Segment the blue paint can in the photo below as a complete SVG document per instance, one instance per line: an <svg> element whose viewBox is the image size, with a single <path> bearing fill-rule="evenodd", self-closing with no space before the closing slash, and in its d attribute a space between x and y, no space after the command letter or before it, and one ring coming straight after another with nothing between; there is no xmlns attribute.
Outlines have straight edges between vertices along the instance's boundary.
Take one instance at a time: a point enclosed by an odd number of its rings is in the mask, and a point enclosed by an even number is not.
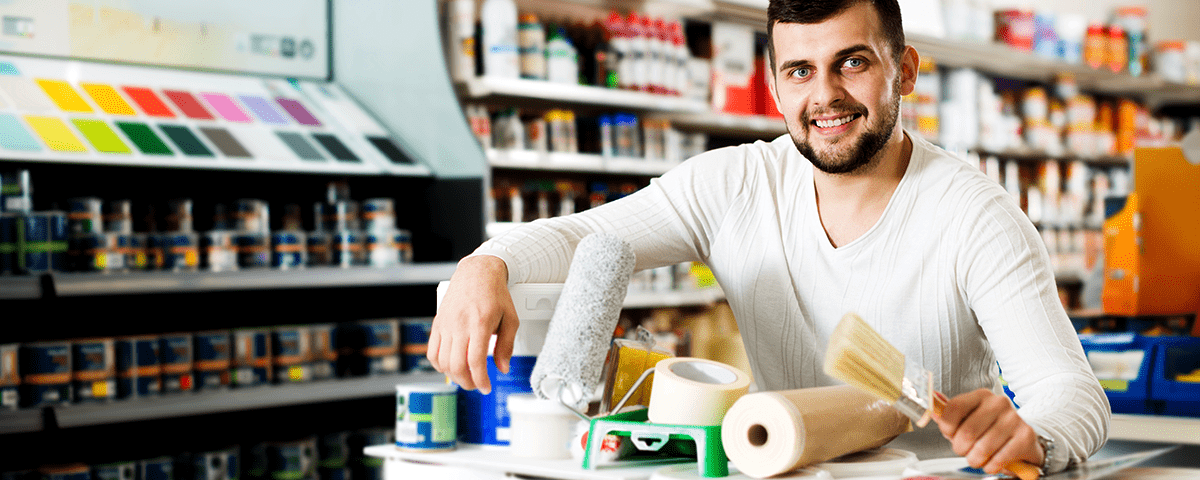
<svg viewBox="0 0 1200 480"><path fill-rule="evenodd" d="M421 451L446 451L455 449L457 441L457 395L455 386L446 384L408 384L397 385L396 412L396 429L395 436L397 449Z"/></svg>
<svg viewBox="0 0 1200 480"><path fill-rule="evenodd" d="M272 347L271 330L264 328L244 328L234 330L233 369L232 381L233 385L239 387L259 385L271 382L272 366Z"/></svg>
<svg viewBox="0 0 1200 480"><path fill-rule="evenodd" d="M401 320L401 337L403 341L401 352L402 370L406 372L431 372L435 370L427 357L429 336L432 328L432 318L410 318Z"/></svg>
<svg viewBox="0 0 1200 480"><path fill-rule="evenodd" d="M266 268L272 266L272 249L270 243L270 237L262 233L254 232L252 233L240 233L235 235L234 240L237 251L237 263L239 268Z"/></svg>
<svg viewBox="0 0 1200 480"><path fill-rule="evenodd" d="M379 319L377 320L366 320L358 322L359 332L361 342L361 352L366 362L366 373L370 375L396 373L400 371L399 350L400 344L399 319Z"/></svg>
<svg viewBox="0 0 1200 480"><path fill-rule="evenodd" d="M139 480L174 480L174 458L167 456L163 456L144 460L138 462L138 476Z"/></svg>
<svg viewBox="0 0 1200 480"><path fill-rule="evenodd" d="M337 324L327 323L308 325L311 344L310 352L311 354L312 376L314 380L334 378L337 373L338 349L337 340Z"/></svg>
<svg viewBox="0 0 1200 480"><path fill-rule="evenodd" d="M0 410L14 410L19 408L20 363L19 356L20 344L0 344Z"/></svg>
<svg viewBox="0 0 1200 480"><path fill-rule="evenodd" d="M71 234L92 233L103 233L103 200L97 197L78 197L69 199L67 203L68 229Z"/></svg>
<svg viewBox="0 0 1200 480"><path fill-rule="evenodd" d="M72 387L75 394L75 401L80 403L91 402L106 402L115 398L117 394L116 381L116 367L114 341L110 338L77 340L72 343L73 381Z"/></svg>
<svg viewBox="0 0 1200 480"><path fill-rule="evenodd" d="M21 390L21 407L37 407L69 404L72 400L71 381L71 343L55 341L22 344L20 348L20 365L23 370Z"/></svg>
<svg viewBox="0 0 1200 480"><path fill-rule="evenodd" d="M309 329L305 326L281 326L274 329L272 333L274 376L277 383L309 382L312 376L310 363L311 357L310 349L312 345L309 335Z"/></svg>
<svg viewBox="0 0 1200 480"><path fill-rule="evenodd" d="M91 467L93 480L137 480L137 466L135 462L121 462L115 463L96 465Z"/></svg>
<svg viewBox="0 0 1200 480"><path fill-rule="evenodd" d="M13 212L2 212L0 215L0 274L18 273L18 262L17 258L18 246L18 224L21 214Z"/></svg>
<svg viewBox="0 0 1200 480"><path fill-rule="evenodd" d="M458 389L459 407L458 418L459 439L465 443L504 446L509 445L511 420L507 405L508 395L532 392L530 380L536 357L532 356L511 356L509 374L502 373L495 367L494 358L489 356L487 360L489 377L492 383L492 392L485 396L477 390Z"/></svg>
<svg viewBox="0 0 1200 480"><path fill-rule="evenodd" d="M199 453L192 456L192 479L197 480L236 480L240 474L240 467L239 463L240 457L238 447L231 447L222 450Z"/></svg>
<svg viewBox="0 0 1200 480"><path fill-rule="evenodd" d="M204 233L201 237L201 250L203 254L201 258L201 267L208 271L233 271L238 269L238 250L235 241L235 235L232 231L218 230L213 230Z"/></svg>
<svg viewBox="0 0 1200 480"><path fill-rule="evenodd" d="M345 230L332 233L332 242L331 246L332 256L332 265L343 267L348 267L366 264L365 238L359 233L354 231Z"/></svg>
<svg viewBox="0 0 1200 480"><path fill-rule="evenodd" d="M115 342L117 375L117 398L135 398L158 397L162 390L161 367L159 356L159 337L151 335L118 338Z"/></svg>
<svg viewBox="0 0 1200 480"><path fill-rule="evenodd" d="M413 253L412 236L410 231L405 229L398 229L394 234L394 242L399 252L399 262L402 264L413 263Z"/></svg>
<svg viewBox="0 0 1200 480"><path fill-rule="evenodd" d="M315 437L309 437L301 440L289 442L273 442L267 444L267 457L270 479L275 480L303 480L316 476L316 458L317 450Z"/></svg>
<svg viewBox="0 0 1200 480"><path fill-rule="evenodd" d="M306 241L307 265L312 266L324 266L333 265L332 234L322 231L315 231L307 234Z"/></svg>
<svg viewBox="0 0 1200 480"><path fill-rule="evenodd" d="M163 393L174 393L194 390L193 363L193 344L192 335L188 333L174 333L160 336L160 359L162 370Z"/></svg>
<svg viewBox="0 0 1200 480"><path fill-rule="evenodd" d="M271 236L271 266L280 269L289 269L302 268L308 264L308 257L306 248L307 238L305 232L295 231L276 231Z"/></svg>
<svg viewBox="0 0 1200 480"><path fill-rule="evenodd" d="M160 236L163 253L163 269L170 271L197 271L200 265L200 245L198 233L190 232L177 232L164 234Z"/></svg>
<svg viewBox="0 0 1200 480"><path fill-rule="evenodd" d="M216 330L193 333L195 383L196 389L217 389L226 388L231 385L232 345L230 330Z"/></svg>
<svg viewBox="0 0 1200 480"><path fill-rule="evenodd" d="M32 274L65 270L65 260L67 248L67 236L66 213L58 211L34 212L18 218L17 232L22 236L17 239L18 253L16 273L27 273Z"/></svg>
<svg viewBox="0 0 1200 480"><path fill-rule="evenodd" d="M390 232L367 232L365 236L366 261L368 265L378 268L391 267L399 264L399 257L400 253L398 248L394 241L394 233Z"/></svg>

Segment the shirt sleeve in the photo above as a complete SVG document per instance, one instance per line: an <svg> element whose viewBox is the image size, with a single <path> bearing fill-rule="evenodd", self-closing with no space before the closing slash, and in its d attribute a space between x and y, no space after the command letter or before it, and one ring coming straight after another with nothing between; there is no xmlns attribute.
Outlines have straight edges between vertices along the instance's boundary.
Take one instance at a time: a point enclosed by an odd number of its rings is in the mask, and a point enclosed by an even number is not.
<svg viewBox="0 0 1200 480"><path fill-rule="evenodd" d="M561 282L565 280L574 250L580 240L590 233L604 232L618 235L631 244L636 257L635 269L640 270L707 258L710 243L726 213L731 200L741 190L747 162L743 161L759 144L713 150L692 158L650 182L648 186L628 196L576 214L530 222L489 240L476 249L471 255L493 255L503 260L508 267L510 284L523 283Z"/></svg>
<svg viewBox="0 0 1200 480"><path fill-rule="evenodd" d="M1054 441L1056 448L1050 471L1060 471L1070 464L1084 461L1105 443L1111 416L1109 403L1086 358L1079 340L1058 297L1055 278L1044 243L1035 228L1010 196L985 188L980 210L969 215L958 233L961 244L958 275L972 310L997 359L1003 376L1014 393L1019 415L1040 434Z"/></svg>

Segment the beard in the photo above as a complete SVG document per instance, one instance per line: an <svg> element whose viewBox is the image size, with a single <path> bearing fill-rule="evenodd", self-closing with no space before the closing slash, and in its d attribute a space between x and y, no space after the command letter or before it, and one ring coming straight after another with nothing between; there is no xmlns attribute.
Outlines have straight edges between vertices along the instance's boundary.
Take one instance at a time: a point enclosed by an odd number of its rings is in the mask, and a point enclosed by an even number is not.
<svg viewBox="0 0 1200 480"><path fill-rule="evenodd" d="M870 164L891 138L899 116L900 96L894 93L894 98L889 102L876 114L871 114L865 106L859 103L846 106L839 110L845 113L854 114L867 122L866 131L856 139L846 138L836 138L831 141L829 146L820 152L816 151L807 140L808 132L813 126L810 112L806 110L801 113L799 132L791 132L792 139L799 152L803 155L818 169L828 174L844 174L857 171ZM893 92L899 92L900 79L898 75L893 85ZM836 148L843 143L850 143L844 148ZM798 133L804 133L805 139L798 138Z"/></svg>

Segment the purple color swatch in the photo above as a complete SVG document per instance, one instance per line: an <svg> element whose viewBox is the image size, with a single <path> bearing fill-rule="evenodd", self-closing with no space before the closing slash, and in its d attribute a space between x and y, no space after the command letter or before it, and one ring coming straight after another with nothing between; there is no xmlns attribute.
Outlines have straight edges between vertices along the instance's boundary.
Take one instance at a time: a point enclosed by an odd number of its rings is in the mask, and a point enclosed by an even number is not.
<svg viewBox="0 0 1200 480"><path fill-rule="evenodd" d="M322 124L298 101L281 97L277 97L276 100L299 124L314 126L319 126Z"/></svg>
<svg viewBox="0 0 1200 480"><path fill-rule="evenodd" d="M251 95L242 95L238 97L261 121L268 124L281 125L289 123L285 118L272 106L270 101L263 97Z"/></svg>
<svg viewBox="0 0 1200 480"><path fill-rule="evenodd" d="M248 123L252 121L250 117L227 95L215 93L202 93L201 97L211 106L224 118L229 121L235 122Z"/></svg>

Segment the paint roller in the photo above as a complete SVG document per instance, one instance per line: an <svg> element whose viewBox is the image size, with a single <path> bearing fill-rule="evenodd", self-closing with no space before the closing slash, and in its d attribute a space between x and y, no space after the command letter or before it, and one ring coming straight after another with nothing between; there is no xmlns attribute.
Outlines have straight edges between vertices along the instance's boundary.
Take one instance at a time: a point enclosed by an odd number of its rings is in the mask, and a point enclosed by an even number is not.
<svg viewBox="0 0 1200 480"><path fill-rule="evenodd" d="M578 244L547 332L546 340L531 375L531 388L540 398L557 399L570 408L585 410L590 394L601 381L602 368L627 292L629 281L635 265L635 255L630 245L614 234L594 233L584 237Z"/></svg>

